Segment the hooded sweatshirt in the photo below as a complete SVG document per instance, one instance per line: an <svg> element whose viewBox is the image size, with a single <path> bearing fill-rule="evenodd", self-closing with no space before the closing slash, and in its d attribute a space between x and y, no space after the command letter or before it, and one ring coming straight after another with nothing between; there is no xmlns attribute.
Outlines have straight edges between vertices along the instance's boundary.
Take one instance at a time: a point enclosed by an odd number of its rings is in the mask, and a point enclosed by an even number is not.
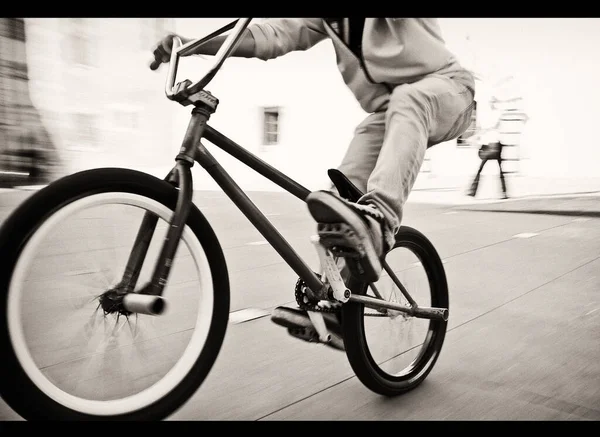
<svg viewBox="0 0 600 437"><path fill-rule="evenodd" d="M339 69L346 84L355 96L363 109L368 113L376 112L385 106L394 87L401 84L412 83L432 74L444 75L460 80L473 92L473 81L471 73L462 67L445 45L437 18L365 18L363 30L358 48L353 51L350 47L351 35L357 35L349 31L349 18L330 19L326 18L270 18L258 23L253 23L248 28L255 40L255 57L264 60L274 59L293 51L303 51L328 38L332 41Z"/></svg>

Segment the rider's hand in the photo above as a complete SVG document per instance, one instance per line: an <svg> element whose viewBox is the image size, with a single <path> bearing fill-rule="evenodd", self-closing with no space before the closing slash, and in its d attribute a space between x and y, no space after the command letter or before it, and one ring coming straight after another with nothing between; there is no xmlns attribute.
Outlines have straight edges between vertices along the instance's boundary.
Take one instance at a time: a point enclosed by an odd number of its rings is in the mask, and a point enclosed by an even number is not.
<svg viewBox="0 0 600 437"><path fill-rule="evenodd" d="M158 43L153 53L154 57L154 61L150 65L150 70L156 70L163 63L169 63L172 49L173 37L177 36L176 34L170 33L162 39Z"/></svg>

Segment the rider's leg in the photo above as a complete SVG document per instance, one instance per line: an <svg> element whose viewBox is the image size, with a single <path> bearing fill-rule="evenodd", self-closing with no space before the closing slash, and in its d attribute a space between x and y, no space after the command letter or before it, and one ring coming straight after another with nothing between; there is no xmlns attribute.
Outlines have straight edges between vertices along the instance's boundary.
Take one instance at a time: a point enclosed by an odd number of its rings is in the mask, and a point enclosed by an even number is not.
<svg viewBox="0 0 600 437"><path fill-rule="evenodd" d="M385 131L385 111L368 115L355 130L354 137L349 146L341 164L338 168L353 183L363 192L365 192L368 178L375 166ZM281 306L274 309L271 316L271 320L278 325L300 329L305 324L312 326L307 313L294 308ZM340 335L340 312L333 314L324 314L325 320L330 331L334 334ZM349 267L343 258L337 258L337 266L345 283L351 274ZM326 308L340 308L339 304L322 300L319 305ZM329 191L338 195L337 188L332 184Z"/></svg>
<svg viewBox="0 0 600 437"><path fill-rule="evenodd" d="M370 114L358 125L354 132L354 136L348 147L340 165L338 169L355 185L364 193L367 191L367 182L376 165L379 154L384 140L385 132L385 111Z"/></svg>
<svg viewBox="0 0 600 437"><path fill-rule="evenodd" d="M396 87L392 93L386 114L386 135L375 167L368 180L366 193L360 201L374 204L382 213L395 234L400 226L403 207L418 175L428 146L456 138L470 125L473 93L464 85L448 77L435 75L427 77L417 82Z"/></svg>
<svg viewBox="0 0 600 437"><path fill-rule="evenodd" d="M345 163L340 167L361 188L366 188L366 193L358 203L369 205L369 208L349 204L327 193L321 192L312 193L306 200L314 219L321 223L346 223L354 234L354 240L361 249L361 260L368 280L376 281L381 271L380 258L393 242L393 236L400 226L403 207L417 177L428 146L453 139L465 131L470 124L473 94L467 86L474 88L470 80L464 84L454 79L438 75L432 75L414 83L397 86L393 91L384 114L378 113L366 118L373 123L362 127L368 134L358 135L345 157ZM375 165L364 186L364 176L372 164L376 155ZM377 135L381 138L381 122L383 116L383 141L376 141Z"/></svg>
<svg viewBox="0 0 600 437"><path fill-rule="evenodd" d="M368 178L375 166L385 131L385 111L368 115L358 126L355 130L354 136L338 169L354 184L363 192L365 192ZM285 307L278 307L273 310L272 318L274 322L284 326L292 326L299 316L298 310ZM336 264L345 283L351 274L349 267L343 258L338 258ZM339 307L337 303L323 301L318 304L323 307L334 308ZM329 192L339 195L335 186L331 184Z"/></svg>

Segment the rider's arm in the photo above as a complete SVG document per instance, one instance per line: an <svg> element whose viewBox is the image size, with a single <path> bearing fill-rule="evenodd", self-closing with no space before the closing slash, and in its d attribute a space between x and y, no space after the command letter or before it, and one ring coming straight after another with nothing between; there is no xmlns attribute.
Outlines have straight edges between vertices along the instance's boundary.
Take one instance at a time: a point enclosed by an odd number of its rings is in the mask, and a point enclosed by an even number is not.
<svg viewBox="0 0 600 437"><path fill-rule="evenodd" d="M237 57L251 58L255 57L255 41L253 36L249 29L245 29L239 43L236 48L230 56ZM189 54L204 55L215 55L224 42L228 35L220 35L208 41ZM183 45L195 39L182 37L180 35Z"/></svg>
<svg viewBox="0 0 600 437"><path fill-rule="evenodd" d="M268 18L259 23L252 24L248 28L254 39L255 46L254 51L254 57L264 60L273 59L293 51L302 51L310 48L328 37L324 27L322 18Z"/></svg>
<svg viewBox="0 0 600 437"><path fill-rule="evenodd" d="M266 19L261 23L251 24L244 32L235 50L231 53L231 57L258 58L264 60L273 59L293 51L299 51L308 49L324 39L328 37L321 18L275 18ZM215 55L229 35L219 35L196 48L187 55ZM172 34L162 39L154 53L156 63L169 62L173 39ZM178 35L184 45L194 39Z"/></svg>
<svg viewBox="0 0 600 437"><path fill-rule="evenodd" d="M313 46L327 37L321 18L268 18L259 23L253 23L245 30L238 46L231 56L235 57L256 58L264 60L273 59L293 51L305 50ZM192 54L209 55L215 55L227 37L227 35L220 35L197 48ZM192 40L188 38L181 38L184 44Z"/></svg>

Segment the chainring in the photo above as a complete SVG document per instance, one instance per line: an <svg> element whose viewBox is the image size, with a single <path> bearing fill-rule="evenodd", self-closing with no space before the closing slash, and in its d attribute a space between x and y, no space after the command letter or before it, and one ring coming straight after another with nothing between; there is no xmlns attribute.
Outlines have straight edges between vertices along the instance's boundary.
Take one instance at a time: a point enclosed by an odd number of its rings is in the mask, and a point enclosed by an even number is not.
<svg viewBox="0 0 600 437"><path fill-rule="evenodd" d="M319 305L320 300L315 300L310 298L307 293L308 288L305 282L300 278L296 281L295 292L295 298L298 305L301 310L307 311L329 313L335 313L339 311L339 304L332 308L323 307ZM319 280L321 277L318 273Z"/></svg>

